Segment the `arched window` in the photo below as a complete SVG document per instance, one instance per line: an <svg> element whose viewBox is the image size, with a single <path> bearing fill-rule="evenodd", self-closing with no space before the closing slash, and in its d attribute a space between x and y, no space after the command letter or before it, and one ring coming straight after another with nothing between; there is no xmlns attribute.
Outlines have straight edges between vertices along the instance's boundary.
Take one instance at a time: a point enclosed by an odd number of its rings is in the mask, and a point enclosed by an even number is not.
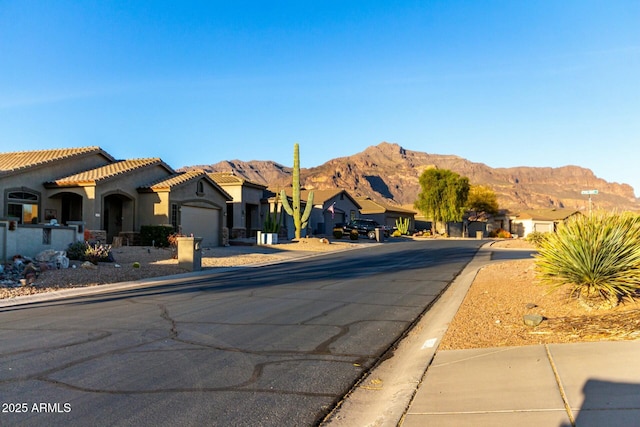
<svg viewBox="0 0 640 427"><path fill-rule="evenodd" d="M199 180L197 183L197 189L196 194L200 196L204 195L204 180Z"/></svg>
<svg viewBox="0 0 640 427"><path fill-rule="evenodd" d="M17 217L20 224L28 224L38 221L38 217L40 197L38 193L25 190L20 190L18 191L9 191L6 195L6 208L7 216L12 217Z"/></svg>

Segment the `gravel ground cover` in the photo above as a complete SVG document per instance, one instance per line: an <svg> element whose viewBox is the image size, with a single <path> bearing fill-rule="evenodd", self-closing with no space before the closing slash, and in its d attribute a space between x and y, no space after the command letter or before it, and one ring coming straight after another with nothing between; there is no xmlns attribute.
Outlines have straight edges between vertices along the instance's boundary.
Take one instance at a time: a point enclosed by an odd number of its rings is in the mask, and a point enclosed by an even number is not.
<svg viewBox="0 0 640 427"><path fill-rule="evenodd" d="M30 286L0 287L0 299L47 292L68 288L74 288L129 281L172 275L187 272L178 266L178 260L172 258L172 251L167 248L125 246L111 249L115 262L101 262L91 268L83 268L81 261L71 261L68 269L50 269L42 271ZM233 246L202 249L202 268L231 267L285 260L287 251L323 252L348 249L357 244L344 241L328 243L321 239L309 238L284 243L273 246ZM138 263L139 267L135 268L133 263Z"/></svg>
<svg viewBox="0 0 640 427"><path fill-rule="evenodd" d="M593 309L583 305L569 296L567 289L552 290L536 280L535 263L533 259L498 262L489 265L480 270L440 345L440 349L461 349L532 345L550 343L566 343L611 340L632 340L640 338L640 301L626 301L612 309ZM526 241L509 240L495 243L494 247L533 248ZM523 318L527 314L541 315L546 320L534 327L525 325Z"/></svg>

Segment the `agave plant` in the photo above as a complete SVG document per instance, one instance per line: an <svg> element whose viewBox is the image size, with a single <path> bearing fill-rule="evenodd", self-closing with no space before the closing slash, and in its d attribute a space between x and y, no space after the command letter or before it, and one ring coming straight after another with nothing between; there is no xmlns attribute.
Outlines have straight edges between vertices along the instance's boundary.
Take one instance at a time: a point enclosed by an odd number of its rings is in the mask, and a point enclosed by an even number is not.
<svg viewBox="0 0 640 427"><path fill-rule="evenodd" d="M569 219L565 224L559 227L557 233L551 233L540 242L536 263L538 275L541 280L555 286L570 285L571 295L586 300L600 299L615 304L623 298L637 296L640 289L640 217L629 213L617 214L599 212L588 215L578 215Z"/></svg>

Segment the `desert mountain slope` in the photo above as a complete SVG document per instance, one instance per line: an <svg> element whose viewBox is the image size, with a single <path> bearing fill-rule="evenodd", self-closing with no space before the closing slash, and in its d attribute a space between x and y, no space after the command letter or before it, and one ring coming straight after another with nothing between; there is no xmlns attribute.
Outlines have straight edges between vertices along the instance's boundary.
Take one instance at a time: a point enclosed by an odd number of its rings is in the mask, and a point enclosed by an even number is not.
<svg viewBox="0 0 640 427"><path fill-rule="evenodd" d="M481 163L476 163L454 155L441 155L407 150L396 144L383 142L351 156L333 159L319 166L301 170L301 181L307 189L345 188L357 196L368 196L375 200L398 205L412 205L420 189L418 178L426 168L433 167L451 170L468 177L472 185L488 185L496 192L501 207L516 211L532 208L562 207L576 209L587 209L587 197L582 195L580 190L597 189L600 193L592 198L595 208L601 208L640 211L640 201L636 198L632 187L626 184L610 183L595 176L591 170L577 166L567 166L556 168L530 167L493 168ZM198 169L214 172L232 172L249 180L267 185L273 188L291 185L291 168L269 161L245 161L231 160L205 166L188 166L181 170Z"/></svg>

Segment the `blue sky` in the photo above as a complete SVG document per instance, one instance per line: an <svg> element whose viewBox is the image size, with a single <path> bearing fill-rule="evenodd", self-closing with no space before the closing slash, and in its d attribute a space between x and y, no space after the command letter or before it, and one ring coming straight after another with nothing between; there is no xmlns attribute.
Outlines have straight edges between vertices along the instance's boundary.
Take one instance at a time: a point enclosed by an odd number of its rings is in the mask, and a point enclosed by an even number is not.
<svg viewBox="0 0 640 427"><path fill-rule="evenodd" d="M629 183L640 195L640 1L538 1L330 1L58 1L0 0L0 151L10 151L98 145L117 158L160 157L174 168L230 160L272 160L291 167L294 142L300 143L302 167L317 166L330 159L354 154L383 141L395 142L408 149L438 154L453 154L494 167L580 165L609 181Z"/></svg>

